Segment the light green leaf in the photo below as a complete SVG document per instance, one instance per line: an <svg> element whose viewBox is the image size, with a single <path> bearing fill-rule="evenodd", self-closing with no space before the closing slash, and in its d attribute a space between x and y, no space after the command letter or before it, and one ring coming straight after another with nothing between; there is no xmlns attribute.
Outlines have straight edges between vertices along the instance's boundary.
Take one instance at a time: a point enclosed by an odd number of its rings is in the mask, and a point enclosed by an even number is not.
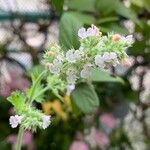
<svg viewBox="0 0 150 150"><path fill-rule="evenodd" d="M78 38L77 33L80 27L84 25L83 24L80 20L81 19L79 19L72 14L70 13L64 13L61 18L60 23L59 32L60 30L59 35L59 39L60 43L64 48L66 50L72 48L72 47L77 48L79 47L79 42Z"/></svg>
<svg viewBox="0 0 150 150"><path fill-rule="evenodd" d="M12 104L15 108L17 112L22 112L25 108L25 102L26 98L24 94L23 93L19 91L16 91L12 93L7 99L8 101L12 103Z"/></svg>
<svg viewBox="0 0 150 150"><path fill-rule="evenodd" d="M74 102L77 106L78 107L80 108L82 112L87 113L91 113L94 109L95 108L99 106L99 100L97 95L93 87L90 85L82 83L82 84L77 85L76 89L73 91L71 97Z"/></svg>
<svg viewBox="0 0 150 150"><path fill-rule="evenodd" d="M92 80L94 82L117 82L124 83L123 79L122 79L119 77L114 77L110 76L107 72L102 71L98 69L94 69L92 72L92 74L90 78L90 80Z"/></svg>

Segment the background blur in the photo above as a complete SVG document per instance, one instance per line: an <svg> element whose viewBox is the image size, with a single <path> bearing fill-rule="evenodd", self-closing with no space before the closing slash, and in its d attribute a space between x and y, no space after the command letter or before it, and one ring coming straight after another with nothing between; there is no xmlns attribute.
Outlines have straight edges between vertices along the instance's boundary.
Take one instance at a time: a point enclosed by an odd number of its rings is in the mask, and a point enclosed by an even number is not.
<svg viewBox="0 0 150 150"><path fill-rule="evenodd" d="M133 34L135 41L132 47L126 50L130 57L131 67L122 67L112 68L111 72L114 76L118 75L120 78L112 79L103 77L105 76L100 74L102 81L95 83L96 91L99 96L100 104L99 108L95 109L92 114L85 114L78 110L72 109L71 101L69 97L65 96L65 103L63 104L53 96L46 96L46 102L40 105L35 104L39 109L43 109L44 113L53 115L53 120L51 126L45 131L38 131L35 135L28 131L24 134L23 148L27 150L150 150L150 0L0 0L0 150L8 150L13 149L16 138L17 129L11 129L8 123L9 116L14 113L11 104L6 99L13 91L18 89L24 91L29 87L31 82L29 72L36 68L45 69L40 66L43 52L49 48L50 43L55 42L60 43L66 51L72 46L78 49L79 43L77 33L78 29L82 26L89 27L92 23L99 27L103 34L114 31L123 35Z"/></svg>

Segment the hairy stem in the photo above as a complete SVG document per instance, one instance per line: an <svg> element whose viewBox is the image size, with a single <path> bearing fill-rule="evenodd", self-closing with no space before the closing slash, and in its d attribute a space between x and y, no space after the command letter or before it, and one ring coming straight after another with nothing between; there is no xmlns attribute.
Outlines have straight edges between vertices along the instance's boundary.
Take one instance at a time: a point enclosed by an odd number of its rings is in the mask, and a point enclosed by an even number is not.
<svg viewBox="0 0 150 150"><path fill-rule="evenodd" d="M15 150L21 150L22 143L24 132L25 130L20 126L18 135L16 145Z"/></svg>

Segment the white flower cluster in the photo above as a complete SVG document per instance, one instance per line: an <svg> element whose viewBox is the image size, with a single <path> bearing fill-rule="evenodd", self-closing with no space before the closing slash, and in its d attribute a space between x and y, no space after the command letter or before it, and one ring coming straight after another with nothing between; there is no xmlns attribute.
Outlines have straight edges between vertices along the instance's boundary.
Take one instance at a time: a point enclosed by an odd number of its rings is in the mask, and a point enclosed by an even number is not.
<svg viewBox="0 0 150 150"><path fill-rule="evenodd" d="M10 124L12 128L16 128L20 123L21 125L21 123L23 120L24 119L23 116L16 115L14 116L10 116L9 120L9 124ZM52 116L48 116L43 114L41 117L42 125L40 126L44 129L45 129L49 126L51 122L50 117Z"/></svg>
<svg viewBox="0 0 150 150"><path fill-rule="evenodd" d="M102 55L99 55L99 54L95 56L95 64L99 67L105 69L110 68L112 66L116 66L119 62L117 58L117 54L114 52L112 52L108 53L110 52L106 52Z"/></svg>
<svg viewBox="0 0 150 150"><path fill-rule="evenodd" d="M88 37L95 36L101 35L100 34L100 33L97 27L92 24L91 27L90 27L86 30L84 27L80 28L78 32L78 36L82 39L84 39Z"/></svg>
<svg viewBox="0 0 150 150"><path fill-rule="evenodd" d="M70 63L74 63L78 60L79 60L84 56L84 52L83 49L81 49L77 50L73 51L75 50L68 50L66 54L66 60Z"/></svg>
<svg viewBox="0 0 150 150"><path fill-rule="evenodd" d="M86 79L90 77L93 68L109 69L110 68L117 65L118 64L127 57L127 55L125 51L128 47L130 47L133 42L133 37L132 35L126 36L122 36L118 34L109 33L108 36L101 36L101 33L97 27L93 25L87 29L87 30L83 27L79 29L78 34L79 38L81 39L80 42L80 48L76 50L75 49L71 49L69 50L65 53L60 52L61 48L60 47L56 45L55 47L53 44L52 54L48 51L45 56L47 57L47 62L51 73L58 76L61 80L65 81L66 85L67 92L68 96L74 90L76 82L80 79ZM53 50L54 49L56 49L56 54ZM61 54L59 57L59 53ZM50 53L50 55L47 54ZM93 37L91 38L88 37Z"/></svg>
<svg viewBox="0 0 150 150"><path fill-rule="evenodd" d="M59 74L61 70L62 66L63 58L61 56L57 56L57 58L53 60L53 62L48 64L49 69L52 74Z"/></svg>

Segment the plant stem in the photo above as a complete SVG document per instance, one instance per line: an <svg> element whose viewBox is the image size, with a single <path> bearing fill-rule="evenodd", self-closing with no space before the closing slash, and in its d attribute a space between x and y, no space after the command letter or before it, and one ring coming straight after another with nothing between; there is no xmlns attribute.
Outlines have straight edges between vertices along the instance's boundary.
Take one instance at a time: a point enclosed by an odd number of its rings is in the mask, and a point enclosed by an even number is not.
<svg viewBox="0 0 150 150"><path fill-rule="evenodd" d="M20 126L18 135L17 139L16 146L15 150L21 150L22 142L24 133L24 129Z"/></svg>
<svg viewBox="0 0 150 150"><path fill-rule="evenodd" d="M33 101L33 98L35 97L33 97L36 87L41 80L43 76L46 72L47 71L43 71L38 77L34 83L33 84L32 90L30 95L29 98L30 101L26 103L30 106L31 106L31 105ZM24 132L25 130L21 127L23 126L20 126L18 135L16 144L15 149L16 150L21 150L22 143ZM49 89L47 88L43 89L38 95L38 96L47 90Z"/></svg>

